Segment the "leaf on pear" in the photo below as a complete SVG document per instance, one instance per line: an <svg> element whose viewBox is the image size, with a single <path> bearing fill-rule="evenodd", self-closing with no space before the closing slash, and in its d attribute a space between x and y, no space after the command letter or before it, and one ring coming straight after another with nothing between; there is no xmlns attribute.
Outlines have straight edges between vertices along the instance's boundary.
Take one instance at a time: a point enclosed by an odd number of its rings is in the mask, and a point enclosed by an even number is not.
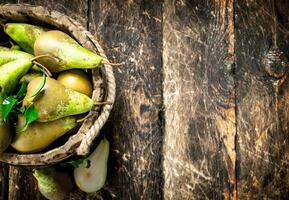
<svg viewBox="0 0 289 200"><path fill-rule="evenodd" d="M26 82L22 82L21 86L17 94L16 93L17 99L19 99L25 96L27 89L27 83Z"/></svg>
<svg viewBox="0 0 289 200"><path fill-rule="evenodd" d="M21 107L19 110L20 113L24 114L24 113L26 109L25 107Z"/></svg>
<svg viewBox="0 0 289 200"><path fill-rule="evenodd" d="M9 96L6 98L4 100L2 104L2 106L3 118L5 122L7 121L8 117L16 103L17 103L17 98L13 95L14 96Z"/></svg>
<svg viewBox="0 0 289 200"><path fill-rule="evenodd" d="M16 95L13 95L6 97L2 103L3 118L5 122L6 122L8 118L10 113L16 113L18 112L17 107L15 110L16 105L20 103L18 102L21 102L21 99L25 96L26 92L27 83L23 83L22 84L19 90Z"/></svg>
<svg viewBox="0 0 289 200"><path fill-rule="evenodd" d="M27 108L26 108L23 115L24 115L26 121L24 126L21 131L21 132L26 130L28 126L28 125L37 120L39 116L38 117L38 112L35 107L34 105L31 105Z"/></svg>
<svg viewBox="0 0 289 200"><path fill-rule="evenodd" d="M80 166L84 166L85 168L89 168L90 166L91 161L86 157L84 158L75 158L65 163L71 165L75 168L79 167Z"/></svg>
<svg viewBox="0 0 289 200"><path fill-rule="evenodd" d="M44 91L43 89L45 85L46 81L46 76L43 74L41 81L38 87L28 99L27 101L29 106L28 107L34 104L33 103L33 102L36 97L43 91Z"/></svg>
<svg viewBox="0 0 289 200"><path fill-rule="evenodd" d="M32 98L35 97L41 93L45 85L46 81L46 77L43 73L42 79L38 87L31 96Z"/></svg>

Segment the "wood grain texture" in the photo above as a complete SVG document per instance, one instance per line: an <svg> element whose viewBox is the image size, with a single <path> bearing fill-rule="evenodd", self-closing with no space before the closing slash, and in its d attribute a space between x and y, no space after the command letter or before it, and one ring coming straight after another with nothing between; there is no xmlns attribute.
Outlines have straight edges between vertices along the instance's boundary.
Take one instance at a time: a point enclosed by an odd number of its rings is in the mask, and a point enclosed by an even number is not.
<svg viewBox="0 0 289 200"><path fill-rule="evenodd" d="M25 200L29 200L33 199L38 200L45 199L38 191L36 181L33 177L31 171L26 170L22 168L14 167L10 167L9 172L9 200L16 200L20 199Z"/></svg>
<svg viewBox="0 0 289 200"><path fill-rule="evenodd" d="M90 1L89 30L96 34L104 47L109 59L115 62L125 62L125 66L114 69L117 85L117 98L109 125L110 126L106 131L112 138L112 167L108 184L105 190L109 190L104 198L129 199L162 199L162 148L162 86L162 1L156 1L117 0L101 1L94 1Z"/></svg>
<svg viewBox="0 0 289 200"><path fill-rule="evenodd" d="M99 194L87 195L77 190L67 199L219 199L240 199L287 199L289 195L289 81L287 77L283 83L265 73L264 56L273 44L273 22L272 1L266 0L257 1L215 0L211 1L169 0L160 1L138 0L94 0L76 1L62 0L58 1L22 0L0 0L0 3L29 3L35 5L40 5L63 12L78 20L97 36L112 62L125 62L124 67L114 69L117 82L117 99L112 115L104 130L111 143L111 150L107 185ZM37 190L34 178L29 171L10 166L9 194L7 193L8 179L3 178L9 171L4 167L1 174L2 188L2 199L31 199L44 199ZM289 52L289 0L277 0L276 4L277 24L277 44L288 58ZM284 78L289 73L287 68Z"/></svg>
<svg viewBox="0 0 289 200"><path fill-rule="evenodd" d="M77 20L85 26L86 25L88 21L87 20L88 0L41 0L16 0L16 3L23 4L29 4L33 5L42 6L46 8L51 10L55 10L61 13L67 14L69 16ZM5 2L12 2L9 0Z"/></svg>
<svg viewBox="0 0 289 200"><path fill-rule="evenodd" d="M164 161L165 184L164 191L165 199L236 199L236 188L235 165L236 161L235 146L235 103L234 60L234 44L233 1L172 1L166 0L164 4L163 17L163 42L164 88L165 122Z"/></svg>
<svg viewBox="0 0 289 200"><path fill-rule="evenodd" d="M274 45L272 30L274 30L272 3L274 1L248 1L237 1L236 12L238 17L237 24L236 40L237 58L237 69L236 73L237 81L237 104L238 158L239 162L238 169L238 193L239 199L287 199L289 194L289 139L288 135L289 115L289 109L288 105L289 99L289 87L288 78L276 91L276 85L281 81L267 75L263 61L265 53ZM289 16L288 9L289 1L276 1L277 27L277 44L282 51L288 56L289 50L288 30L289 26L288 21Z"/></svg>
<svg viewBox="0 0 289 200"><path fill-rule="evenodd" d="M8 199L9 189L9 183L8 185L9 179L9 165L5 163L1 163L1 188L0 199Z"/></svg>

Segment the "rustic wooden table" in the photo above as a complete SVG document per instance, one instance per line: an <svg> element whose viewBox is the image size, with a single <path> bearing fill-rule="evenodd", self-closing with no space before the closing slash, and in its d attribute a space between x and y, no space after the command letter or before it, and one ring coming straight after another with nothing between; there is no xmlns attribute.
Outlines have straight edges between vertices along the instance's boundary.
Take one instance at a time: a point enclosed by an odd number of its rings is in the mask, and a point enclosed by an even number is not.
<svg viewBox="0 0 289 200"><path fill-rule="evenodd" d="M269 48L273 46L275 37L279 48L289 57L289 0L276 0L275 8L273 13L273 3L267 0L254 1L246 0L216 0L210 1L166 0L162 1L108 0L0 0L0 3L27 3L42 6L65 13L79 21L100 40L110 59L117 62L125 61L125 67L114 69L117 82L117 97L114 109L105 129L112 144L108 181L106 186L99 195L90 198L118 199L229 199L286 199L289 194L289 82L286 78L288 69L284 67L285 72L280 80L270 76L265 70L264 56ZM2 199L44 199L38 191L31 173L20 168L2 164ZM76 190L70 199L84 199L89 196ZM276 31L274 31L274 13L277 15Z"/></svg>

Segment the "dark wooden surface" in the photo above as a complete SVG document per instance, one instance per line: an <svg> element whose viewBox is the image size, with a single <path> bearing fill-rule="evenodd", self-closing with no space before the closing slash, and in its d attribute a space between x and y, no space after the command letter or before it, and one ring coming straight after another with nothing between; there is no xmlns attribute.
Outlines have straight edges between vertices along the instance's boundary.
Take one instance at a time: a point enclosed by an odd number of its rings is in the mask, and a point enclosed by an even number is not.
<svg viewBox="0 0 289 200"><path fill-rule="evenodd" d="M164 90L165 122L164 153L164 171L165 179L164 196L168 199L221 199L225 198L234 199L236 186L235 167L236 160L235 145L235 86L233 70L234 58L234 43L229 42L234 35L233 14L233 1L219 1L214 2L204 1L200 3L196 1L179 2L165 1L163 12L163 40L164 44L163 52Z"/></svg>
<svg viewBox="0 0 289 200"><path fill-rule="evenodd" d="M236 45L236 77L237 85L236 89L237 93L237 133L238 137L237 141L238 165L238 195L240 199L288 199L289 193L289 168L288 164L289 146L288 133L289 129L288 102L289 83L287 78L284 83L277 88L273 85L278 83L278 81L266 73L262 61L267 51L274 43L272 31L274 28L272 8L272 2L263 0L261 1L238 1L236 9L237 18ZM276 1L276 12L278 19L276 28L277 42L279 49L283 51L288 58L289 53L288 26L289 12L288 14L289 1Z"/></svg>
<svg viewBox="0 0 289 200"><path fill-rule="evenodd" d="M162 189L163 185L162 152L163 133L162 129L163 125L162 106L162 82L163 78L162 71L162 3L159 1L153 1L148 0L143 2L131 1L90 1L89 18L89 30L98 35L101 42L111 59L118 62L125 61L125 66L115 70L115 76L117 80L117 95L116 102L107 134L112 134L113 170L108 186L110 192L120 199L124 198L131 199L161 199L163 195Z"/></svg>
<svg viewBox="0 0 289 200"><path fill-rule="evenodd" d="M263 60L266 53L273 44L274 26L272 1L266 0L259 1L215 0L211 1L167 0L161 1L137 0L78 0L45 1L35 0L0 0L0 3L27 3L44 6L64 13L78 20L90 31L97 36L110 59L116 62L125 61L125 67L115 69L117 84L117 95L115 107L104 130L112 144L107 185L99 194L87 195L75 189L68 199L231 199L286 199L289 194L289 143L288 139L289 123L289 84L285 74L283 83L266 73ZM38 191L35 181L30 172L24 169L2 164L1 179L2 188L1 193L2 199L44 199ZM289 0L276 0L275 10L277 17L276 35L278 48L289 57Z"/></svg>

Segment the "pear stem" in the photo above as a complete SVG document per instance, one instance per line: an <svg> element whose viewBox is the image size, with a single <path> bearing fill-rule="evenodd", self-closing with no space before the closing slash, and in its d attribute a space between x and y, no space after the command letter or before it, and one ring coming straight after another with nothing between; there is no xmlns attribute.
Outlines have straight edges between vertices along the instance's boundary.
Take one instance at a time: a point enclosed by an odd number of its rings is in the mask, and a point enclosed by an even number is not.
<svg viewBox="0 0 289 200"><path fill-rule="evenodd" d="M82 118L77 120L77 121L75 122L80 123L84 121L90 117L92 115L90 114L86 115L86 116Z"/></svg>
<svg viewBox="0 0 289 200"><path fill-rule="evenodd" d="M21 101L17 102L17 105L20 105L24 100L23 98Z"/></svg>
<svg viewBox="0 0 289 200"><path fill-rule="evenodd" d="M47 54L45 54L43 55L36 56L30 60L33 61L39 59L37 58L48 57L57 61L58 63L59 59L56 58Z"/></svg>
<svg viewBox="0 0 289 200"><path fill-rule="evenodd" d="M49 77L53 76L52 75L50 71L43 65L37 62L38 61L33 61L33 63L40 66L40 70L46 75Z"/></svg>
<svg viewBox="0 0 289 200"><path fill-rule="evenodd" d="M125 64L123 63L112 63L107 60L103 60L101 63L101 64L105 64L117 67L119 66L123 66Z"/></svg>
<svg viewBox="0 0 289 200"><path fill-rule="evenodd" d="M94 102L95 107L96 106L103 105L111 105L114 103L107 101L103 102Z"/></svg>

